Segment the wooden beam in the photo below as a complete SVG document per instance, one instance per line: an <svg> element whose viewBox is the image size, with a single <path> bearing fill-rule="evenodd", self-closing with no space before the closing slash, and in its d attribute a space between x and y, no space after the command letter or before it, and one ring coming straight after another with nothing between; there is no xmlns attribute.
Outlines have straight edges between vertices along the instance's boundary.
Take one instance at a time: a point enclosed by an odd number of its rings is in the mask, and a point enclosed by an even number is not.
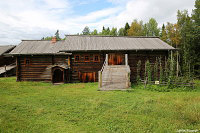
<svg viewBox="0 0 200 133"><path fill-rule="evenodd" d="M125 64L127 67L128 63L128 54L125 54Z"/></svg>
<svg viewBox="0 0 200 133"><path fill-rule="evenodd" d="M106 54L106 60L105 58L106 62L106 65L108 65L108 54Z"/></svg>
<svg viewBox="0 0 200 133"><path fill-rule="evenodd" d="M20 70L21 72L20 67L21 67L20 64L20 57L16 57L16 63L17 67L16 72L17 81L21 81L21 73Z"/></svg>
<svg viewBox="0 0 200 133"><path fill-rule="evenodd" d="M68 65L70 68L70 56L68 56Z"/></svg>
<svg viewBox="0 0 200 133"><path fill-rule="evenodd" d="M178 62L179 64L178 60L178 55L179 57L178 53L179 54L177 49L177 71L176 75L178 78L179 69L179 65Z"/></svg>

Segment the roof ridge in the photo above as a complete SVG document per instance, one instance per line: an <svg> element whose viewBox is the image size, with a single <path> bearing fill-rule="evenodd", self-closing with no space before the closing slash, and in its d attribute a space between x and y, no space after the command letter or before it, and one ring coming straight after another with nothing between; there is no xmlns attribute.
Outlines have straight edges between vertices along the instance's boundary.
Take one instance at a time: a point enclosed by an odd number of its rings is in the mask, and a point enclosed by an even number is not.
<svg viewBox="0 0 200 133"><path fill-rule="evenodd" d="M4 47L11 46L17 46L15 45L0 45L0 47Z"/></svg>
<svg viewBox="0 0 200 133"><path fill-rule="evenodd" d="M130 38L159 38L159 36L118 36L104 35L65 35L66 37L69 36L73 36L86 37L117 37Z"/></svg>
<svg viewBox="0 0 200 133"><path fill-rule="evenodd" d="M50 40L35 40L32 39L28 40L20 40L23 41L52 41ZM63 40L57 40L57 42L61 41L65 41Z"/></svg>

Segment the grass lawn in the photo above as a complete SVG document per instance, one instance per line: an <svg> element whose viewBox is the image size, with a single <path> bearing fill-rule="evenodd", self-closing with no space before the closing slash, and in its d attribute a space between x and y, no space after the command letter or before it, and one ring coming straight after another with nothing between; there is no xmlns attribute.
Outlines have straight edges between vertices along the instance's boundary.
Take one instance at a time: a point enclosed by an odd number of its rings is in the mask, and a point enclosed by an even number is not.
<svg viewBox="0 0 200 133"><path fill-rule="evenodd" d="M49 83L35 82L15 82L15 78L0 78L0 132L34 132L39 133L48 132L92 132L90 133L99 132L118 132L120 133L127 132L125 133L134 132L138 133L143 132L175 132L180 129L200 130L200 86L196 85L196 90L192 91L180 91L162 92L145 90L138 87L133 87L133 90L129 91L97 91L98 83L79 83L75 84L53 85Z"/></svg>

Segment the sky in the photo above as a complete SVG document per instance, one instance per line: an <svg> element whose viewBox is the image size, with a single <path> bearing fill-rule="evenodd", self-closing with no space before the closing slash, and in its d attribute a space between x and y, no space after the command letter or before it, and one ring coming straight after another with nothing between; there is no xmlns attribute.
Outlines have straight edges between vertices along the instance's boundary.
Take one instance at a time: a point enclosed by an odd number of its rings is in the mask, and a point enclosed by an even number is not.
<svg viewBox="0 0 200 133"><path fill-rule="evenodd" d="M103 26L108 27L114 27L118 28L124 27L125 23L127 22L131 23L134 19L143 20L143 22L147 22L151 18L155 18L160 26L164 23L170 22L175 23L176 21L177 10L182 10L187 9L191 15L191 13L194 6L195 0L0 0L0 45L15 45L20 44L21 40L28 39L40 39L47 36L54 36L57 29L60 31L60 36L63 37L67 34L72 34L81 33L85 26L89 26L91 31L95 29L101 31Z"/></svg>

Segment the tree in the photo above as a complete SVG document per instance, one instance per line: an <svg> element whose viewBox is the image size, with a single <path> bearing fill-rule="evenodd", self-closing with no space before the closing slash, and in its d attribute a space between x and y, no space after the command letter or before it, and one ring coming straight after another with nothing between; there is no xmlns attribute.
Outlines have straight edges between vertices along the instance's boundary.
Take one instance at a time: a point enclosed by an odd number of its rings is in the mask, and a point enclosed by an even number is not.
<svg viewBox="0 0 200 133"><path fill-rule="evenodd" d="M107 29L103 26L102 30L101 35L109 35L110 31L109 26Z"/></svg>
<svg viewBox="0 0 200 133"><path fill-rule="evenodd" d="M137 20L134 20L131 25L130 29L128 31L128 36L143 36L144 35L143 30L143 22L142 21L138 22Z"/></svg>
<svg viewBox="0 0 200 133"><path fill-rule="evenodd" d="M181 63L183 67L182 66L182 71L184 75L188 75L189 71L190 71L189 68L192 68L195 62L195 52L194 48L196 44L194 44L193 40L194 36L193 34L195 29L194 24L194 23L189 15L187 10L183 10L185 11L178 11L177 16L177 23L180 29L181 43L180 41L181 45L180 47L181 49L180 53L182 58L181 59Z"/></svg>
<svg viewBox="0 0 200 133"><path fill-rule="evenodd" d="M98 35L98 32L95 28L93 32L91 32L91 35Z"/></svg>
<svg viewBox="0 0 200 133"><path fill-rule="evenodd" d="M59 35L59 30L57 30L55 34L56 40L61 40L61 39Z"/></svg>
<svg viewBox="0 0 200 133"><path fill-rule="evenodd" d="M110 32L110 35L113 36L117 36L117 28L114 28L114 26Z"/></svg>
<svg viewBox="0 0 200 133"><path fill-rule="evenodd" d="M160 29L158 28L158 24L156 20L154 18L150 18L148 24L147 22L147 27L148 33L147 31L147 36L159 36Z"/></svg>
<svg viewBox="0 0 200 133"><path fill-rule="evenodd" d="M87 26L83 29L82 34L85 35L90 35L90 30L88 26Z"/></svg>
<svg viewBox="0 0 200 133"><path fill-rule="evenodd" d="M109 26L106 30L105 35L109 35L110 34L110 30Z"/></svg>
<svg viewBox="0 0 200 133"><path fill-rule="evenodd" d="M160 34L161 40L163 40L165 42L167 42L167 34L166 29L164 23L162 27L161 36Z"/></svg>
<svg viewBox="0 0 200 133"><path fill-rule="evenodd" d="M180 44L181 38L180 34L180 30L178 24L173 24L168 22L166 27L167 39L166 41L172 46L178 48L178 47ZM164 35L163 38L165 37Z"/></svg>
<svg viewBox="0 0 200 133"><path fill-rule="evenodd" d="M125 36L125 29L124 28L120 28L118 32L118 36Z"/></svg>
<svg viewBox="0 0 200 133"><path fill-rule="evenodd" d="M193 19L195 24L199 26L200 26L200 0L196 0L195 3L195 9L193 11L192 15L192 19Z"/></svg>
<svg viewBox="0 0 200 133"><path fill-rule="evenodd" d="M194 69L195 75L200 75L200 51L199 53L200 49L200 40L199 42L200 38L200 0L196 0L195 3L195 8L192 13L192 19L194 23L193 22L194 27L193 36L193 42L194 46L193 44L194 56L195 54L194 59Z"/></svg>
<svg viewBox="0 0 200 133"><path fill-rule="evenodd" d="M124 36L127 36L128 35L128 31L130 28L129 23L127 21L124 28Z"/></svg>
<svg viewBox="0 0 200 133"><path fill-rule="evenodd" d="M144 24L143 29L144 36L148 36L149 32L147 25L148 24Z"/></svg>

